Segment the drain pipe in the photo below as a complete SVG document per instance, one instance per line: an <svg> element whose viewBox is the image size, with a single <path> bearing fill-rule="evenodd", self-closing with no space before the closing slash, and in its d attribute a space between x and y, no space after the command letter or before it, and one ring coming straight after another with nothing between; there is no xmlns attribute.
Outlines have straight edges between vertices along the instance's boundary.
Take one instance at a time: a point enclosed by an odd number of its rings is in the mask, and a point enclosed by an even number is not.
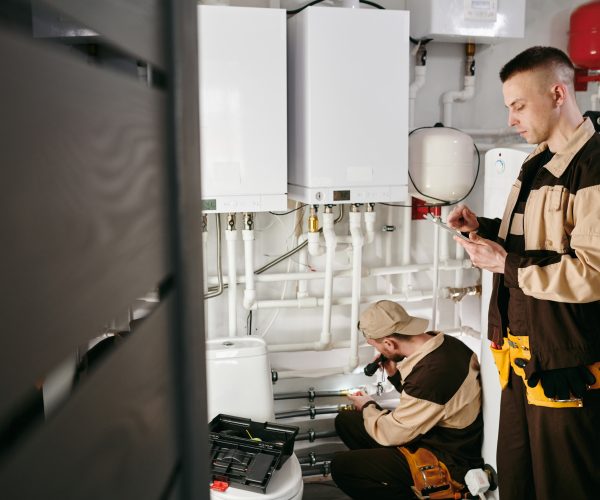
<svg viewBox="0 0 600 500"><path fill-rule="evenodd" d="M357 367L359 362L358 351L358 331L357 327L358 321L361 289L362 255L362 247L364 243L364 239L361 228L361 216L359 204L353 204L349 216L349 227L352 238L353 254L352 295L351 315L350 324L350 349L349 360L347 369L349 374Z"/></svg>
<svg viewBox="0 0 600 500"><path fill-rule="evenodd" d="M443 109L442 123L448 127L452 126L452 104L457 101L464 102L472 99L474 95L475 75L475 61L474 56L476 47L474 43L468 43L465 45L467 58L466 63L466 69L464 79L464 89L461 91L451 91L444 93L442 97Z"/></svg>
<svg viewBox="0 0 600 500"><path fill-rule="evenodd" d="M416 53L416 62L414 70L415 74L415 79L411 83L409 89L409 131L414 129L415 102L418 91L422 88L425 83L427 51L426 47L420 41Z"/></svg>
<svg viewBox="0 0 600 500"><path fill-rule="evenodd" d="M229 336L234 338L237 334L237 280L236 257L236 251L238 234L236 226L236 218L235 213L229 213L227 219L226 237L228 257L228 316Z"/></svg>
<svg viewBox="0 0 600 500"><path fill-rule="evenodd" d="M254 242L255 238L254 233L253 213L244 213L244 227L242 233L244 244L245 268L245 285L243 301L243 305L245 309L250 310L256 301L256 294L254 278Z"/></svg>
<svg viewBox="0 0 600 500"><path fill-rule="evenodd" d="M323 232L325 240L326 248L325 277L324 282L323 311L321 336L318 348L320 350L326 349L330 346L332 337L331 330L331 315L332 301L333 279L333 273L336 245L336 236L334 228L334 216L332 210L332 205L326 205L323 217Z"/></svg>

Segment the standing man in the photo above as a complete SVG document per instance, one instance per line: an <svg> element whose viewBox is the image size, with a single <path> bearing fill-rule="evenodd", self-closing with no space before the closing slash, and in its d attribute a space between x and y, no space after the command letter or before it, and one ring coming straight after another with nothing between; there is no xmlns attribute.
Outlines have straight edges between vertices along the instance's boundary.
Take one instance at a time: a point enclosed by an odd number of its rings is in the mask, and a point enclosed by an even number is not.
<svg viewBox="0 0 600 500"><path fill-rule="evenodd" d="M597 497L600 486L598 463L600 408L600 171L600 138L589 119L584 120L575 100L573 64L562 51L551 47L531 47L513 58L500 71L505 105L509 111L509 122L527 142L539 145L526 160L510 193L502 220L479 218L465 205L456 207L447 218L450 226L470 234L470 242L455 238L468 252L474 265L494 273L487 332L500 375L502 390L497 458L501 499L588 499Z"/></svg>
<svg viewBox="0 0 600 500"><path fill-rule="evenodd" d="M479 367L476 355L461 341L438 332L426 332L428 320L412 317L397 303L385 300L376 303L363 312L358 325L368 342L386 358L382 363L390 381L400 393L400 404L392 411L382 409L370 396L360 394L349 397L357 410L343 411L338 414L335 423L338 435L351 450L336 454L331 464L332 476L337 485L347 494L355 499L399 500L415 498L412 487L434 498L462 498L453 494L461 489L465 474L469 469L483 466L481 451L483 429Z"/></svg>

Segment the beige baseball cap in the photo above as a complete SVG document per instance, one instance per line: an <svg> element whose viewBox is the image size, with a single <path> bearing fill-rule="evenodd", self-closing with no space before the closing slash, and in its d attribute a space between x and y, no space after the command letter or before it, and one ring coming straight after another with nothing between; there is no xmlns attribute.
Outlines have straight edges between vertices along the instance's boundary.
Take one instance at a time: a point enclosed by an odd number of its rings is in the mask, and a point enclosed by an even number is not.
<svg viewBox="0 0 600 500"><path fill-rule="evenodd" d="M387 300L383 300L377 302L364 311L360 317L358 327L367 339L379 339L387 336L393 333L397 333L405 335L417 335L425 332L429 323L426 319L410 316L402 306L395 302Z"/></svg>

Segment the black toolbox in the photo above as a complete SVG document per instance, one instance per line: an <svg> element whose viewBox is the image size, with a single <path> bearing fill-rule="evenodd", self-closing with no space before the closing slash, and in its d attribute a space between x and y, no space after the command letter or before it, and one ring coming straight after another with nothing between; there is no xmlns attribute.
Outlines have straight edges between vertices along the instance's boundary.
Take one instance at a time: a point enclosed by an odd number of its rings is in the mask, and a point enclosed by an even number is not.
<svg viewBox="0 0 600 500"><path fill-rule="evenodd" d="M293 426L276 424L268 422L260 423L244 418L222 414L218 414L209 424L209 442L211 458L211 471L213 481L222 481L236 487L252 491L259 491L264 493L274 471L283 465L293 452L294 440L300 428Z"/></svg>

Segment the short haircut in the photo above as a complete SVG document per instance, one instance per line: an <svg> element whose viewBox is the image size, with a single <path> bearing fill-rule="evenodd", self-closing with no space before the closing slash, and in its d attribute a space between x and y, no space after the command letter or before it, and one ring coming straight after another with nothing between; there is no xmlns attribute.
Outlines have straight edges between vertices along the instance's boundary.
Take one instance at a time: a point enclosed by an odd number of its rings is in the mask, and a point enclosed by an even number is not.
<svg viewBox="0 0 600 500"><path fill-rule="evenodd" d="M555 72L562 83L573 86L574 82L575 69L569 57L562 51L554 47L538 46L534 46L520 53L504 65L500 71L499 75L502 82L503 83L516 74L537 69L542 69L551 70Z"/></svg>

